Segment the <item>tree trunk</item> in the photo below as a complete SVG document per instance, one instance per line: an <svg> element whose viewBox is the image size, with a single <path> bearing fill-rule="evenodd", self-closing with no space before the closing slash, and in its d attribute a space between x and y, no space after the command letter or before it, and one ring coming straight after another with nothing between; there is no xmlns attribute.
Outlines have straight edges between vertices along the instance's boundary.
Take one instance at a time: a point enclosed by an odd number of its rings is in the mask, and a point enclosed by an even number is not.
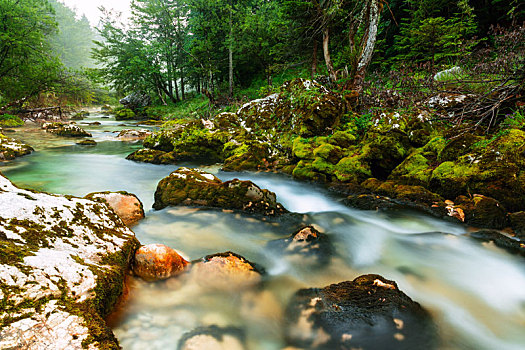
<svg viewBox="0 0 525 350"><path fill-rule="evenodd" d="M380 0L370 0L367 5L369 8L369 15L366 21L367 27L367 31L366 40L359 58L357 67L353 82L353 89L358 93L362 92L364 80L368 66L371 60L375 44L376 43L378 27L380 15Z"/></svg>
<svg viewBox="0 0 525 350"><path fill-rule="evenodd" d="M312 81L314 79L316 74L317 74L317 67L318 45L318 41L316 40L314 40L313 53L312 62L311 73L311 77Z"/></svg>
<svg viewBox="0 0 525 350"><path fill-rule="evenodd" d="M181 94L182 100L185 100L185 84L184 79L185 79L183 66L181 66L180 71L180 72Z"/></svg>
<svg viewBox="0 0 525 350"><path fill-rule="evenodd" d="M329 50L329 30L326 26L323 30L323 49L324 57L329 76L331 82L335 82L337 79L336 75L330 55Z"/></svg>
<svg viewBox="0 0 525 350"><path fill-rule="evenodd" d="M175 76L174 75L173 84L175 91L176 100L178 101L180 100L179 95L179 90L177 81L177 77ZM177 69L174 65L172 71L175 72L177 71Z"/></svg>
<svg viewBox="0 0 525 350"><path fill-rule="evenodd" d="M233 12L232 14L233 9L231 6L231 1L230 3L230 12L229 23L230 27L229 48L229 98L231 99L233 96L233 83L234 85L233 76Z"/></svg>

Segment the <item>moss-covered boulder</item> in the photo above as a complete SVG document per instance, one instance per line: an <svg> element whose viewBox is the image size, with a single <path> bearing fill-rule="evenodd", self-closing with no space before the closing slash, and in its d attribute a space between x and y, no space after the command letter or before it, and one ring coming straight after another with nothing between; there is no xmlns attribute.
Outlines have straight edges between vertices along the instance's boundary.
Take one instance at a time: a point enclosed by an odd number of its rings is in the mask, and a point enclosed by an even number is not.
<svg viewBox="0 0 525 350"><path fill-rule="evenodd" d="M474 195L471 197L461 196L456 199L455 204L455 208L460 208L464 215L464 222L472 226L482 228L488 228L501 229L508 226L507 210L496 200L482 195Z"/></svg>
<svg viewBox="0 0 525 350"><path fill-rule="evenodd" d="M510 213L509 215L509 219L511 227L517 236L523 240L525 240L525 211L521 211L521 212Z"/></svg>
<svg viewBox="0 0 525 350"><path fill-rule="evenodd" d="M172 152L166 152L152 149L144 148L145 149L140 149L130 154L125 158L128 160L156 164L174 164L177 160Z"/></svg>
<svg viewBox="0 0 525 350"><path fill-rule="evenodd" d="M115 111L115 118L117 121L122 120L131 120L136 119L136 115L134 111L128 108L124 108Z"/></svg>
<svg viewBox="0 0 525 350"><path fill-rule="evenodd" d="M17 140L10 138L5 137L4 135L0 134L0 161L6 161L15 159L15 158L30 154L35 150L32 147Z"/></svg>
<svg viewBox="0 0 525 350"><path fill-rule="evenodd" d="M97 142L95 140L91 139L83 139L85 140L80 140L76 142L77 145L84 146L96 146L97 144Z"/></svg>
<svg viewBox="0 0 525 350"><path fill-rule="evenodd" d="M250 181L243 181L236 179L227 182L223 182L213 175L197 169L184 168L179 169L160 181L155 192L155 202L153 206L157 210L162 209L168 206L174 206L181 205L211 207L240 210L245 212L256 213L272 216L288 212L281 204L276 202L276 197L274 193L265 189L261 189L255 184Z"/></svg>
<svg viewBox="0 0 525 350"><path fill-rule="evenodd" d="M0 114L0 127L19 127L24 125L24 121L19 117L15 115L5 114Z"/></svg>
<svg viewBox="0 0 525 350"><path fill-rule="evenodd" d="M74 124L65 123L57 122L52 122L50 123L45 123L42 125L42 129L46 130L46 131L60 136L71 137L92 137L92 134L86 131L78 126Z"/></svg>
<svg viewBox="0 0 525 350"><path fill-rule="evenodd" d="M286 316L286 337L290 346L312 349L350 349L354 348L369 349L436 349L437 334L429 313L400 290L395 282L378 275L363 275L353 280L331 285L321 289L314 288L301 290L296 293L287 307Z"/></svg>
<svg viewBox="0 0 525 350"><path fill-rule="evenodd" d="M138 245L134 235L105 204L84 199L33 192L17 188L5 178L0 175L0 348L19 349L41 349L45 348L62 349L119 349L118 342L104 320L122 293L125 277L133 254Z"/></svg>

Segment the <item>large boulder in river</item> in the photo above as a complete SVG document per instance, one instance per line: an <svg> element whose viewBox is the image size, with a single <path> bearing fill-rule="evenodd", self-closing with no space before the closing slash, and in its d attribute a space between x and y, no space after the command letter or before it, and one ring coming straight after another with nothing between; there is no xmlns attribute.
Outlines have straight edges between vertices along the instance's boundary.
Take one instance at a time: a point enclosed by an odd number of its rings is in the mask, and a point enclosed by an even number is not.
<svg viewBox="0 0 525 350"><path fill-rule="evenodd" d="M46 131L60 136L71 137L92 137L92 134L88 132L74 124L70 124L58 122L54 122L50 123L45 123L42 125L42 129L46 130Z"/></svg>
<svg viewBox="0 0 525 350"><path fill-rule="evenodd" d="M34 151L32 147L19 141L14 139L8 138L0 134L0 161L5 161L12 160L18 157L22 156L27 155Z"/></svg>
<svg viewBox="0 0 525 350"><path fill-rule="evenodd" d="M130 109L134 110L136 109L145 107L150 105L151 103L151 97L147 94L143 92L137 91L119 100L119 104L120 103Z"/></svg>
<svg viewBox="0 0 525 350"><path fill-rule="evenodd" d="M169 278L181 272L189 263L183 258L173 249L163 244L150 244L141 247L136 251L133 266L133 272L138 276L147 281L155 281Z"/></svg>
<svg viewBox="0 0 525 350"><path fill-rule="evenodd" d="M378 275L363 275L353 280L331 285L321 289L304 289L297 292L287 308L286 338L291 345L301 348L316 349L350 349L354 348L367 349L435 349L436 334L430 315L419 305L398 289L397 284Z"/></svg>
<svg viewBox="0 0 525 350"><path fill-rule="evenodd" d="M250 181L243 181L236 179L227 182L223 182L213 175L197 169L191 169L182 167L165 178L160 181L155 192L155 201L153 208L158 210L170 206L175 206L180 205L210 207L239 210L251 213L257 213L269 216L275 216L288 212L281 204L276 201L275 193L268 190L259 188L257 185Z"/></svg>
<svg viewBox="0 0 525 350"><path fill-rule="evenodd" d="M100 192L87 194L86 199L101 200L108 204L122 220L126 226L130 227L136 224L145 217L143 205L139 198L133 194L122 191L120 192Z"/></svg>
<svg viewBox="0 0 525 350"><path fill-rule="evenodd" d="M104 320L121 294L129 264L138 243L132 231L126 227L111 209L102 203L69 196L58 196L34 192L17 188L8 180L0 175L0 306L0 349L117 349L118 342Z"/></svg>

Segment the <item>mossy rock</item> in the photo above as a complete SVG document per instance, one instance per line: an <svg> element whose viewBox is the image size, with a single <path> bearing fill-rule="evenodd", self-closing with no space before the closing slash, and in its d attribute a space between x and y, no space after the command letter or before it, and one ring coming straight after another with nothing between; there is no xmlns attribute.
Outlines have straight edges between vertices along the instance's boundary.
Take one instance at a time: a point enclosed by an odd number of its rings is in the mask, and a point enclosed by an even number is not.
<svg viewBox="0 0 525 350"><path fill-rule="evenodd" d="M122 293L131 258L139 244L134 235L105 204L69 196L57 196L20 189L16 187L5 178L0 176L0 222L4 230L0 237L0 264L5 267L0 275L0 348L28 348L27 339L31 339L31 348L81 349L86 348L119 349L118 342L104 320Z"/></svg>
<svg viewBox="0 0 525 350"><path fill-rule="evenodd" d="M0 134L0 161L7 161L15 159L15 158L27 155L33 152L34 150L32 147L19 141L14 139L8 138Z"/></svg>
<svg viewBox="0 0 525 350"><path fill-rule="evenodd" d="M470 133L464 133L450 140L448 140L445 146L439 154L438 160L441 162L452 161L456 161L460 157L466 155L467 153L471 153L471 147L477 143L482 141L485 139L481 136L474 135Z"/></svg>
<svg viewBox="0 0 525 350"><path fill-rule="evenodd" d="M363 159L360 155L354 155L352 156L344 157L335 165L334 170L334 174L337 179L342 182L350 182L359 184L367 178L372 177L372 173L369 166Z"/></svg>
<svg viewBox="0 0 525 350"><path fill-rule="evenodd" d="M347 131L343 131L339 130L332 135L330 137L328 141L330 144L341 147L342 149L347 148L355 144L356 142L356 137L351 133Z"/></svg>
<svg viewBox="0 0 525 350"><path fill-rule="evenodd" d="M509 216L510 225L513 230L516 234L517 236L523 240L525 240L525 211L519 211L521 212L510 213Z"/></svg>
<svg viewBox="0 0 525 350"><path fill-rule="evenodd" d="M155 201L153 208L159 210L169 206L175 206L179 205L221 208L238 210L250 213L256 213L271 216L280 215L287 212L281 204L277 203L275 194L265 189L261 189L256 185L250 181L241 181L237 179L225 182L223 182L213 175L202 171L198 169L189 169L184 167L179 169L160 181L155 192Z"/></svg>
<svg viewBox="0 0 525 350"><path fill-rule="evenodd" d="M178 159L170 152L166 152L152 149L144 148L145 149L140 149L128 155L125 159L129 160L154 164L175 164Z"/></svg>
<svg viewBox="0 0 525 350"><path fill-rule="evenodd" d="M421 150L416 150L394 169L388 178L389 179L400 181L408 185L413 185L428 186L433 169L431 166L430 161L423 155Z"/></svg>
<svg viewBox="0 0 525 350"><path fill-rule="evenodd" d="M0 127L20 127L24 125L24 121L19 117L14 115L6 114L0 114Z"/></svg>
<svg viewBox="0 0 525 350"><path fill-rule="evenodd" d="M480 173L479 167L475 164L464 163L460 161L456 163L449 161L440 164L432 173L429 185L431 191L438 193L445 197L447 199L454 199L460 195L468 193L470 188L469 184L473 176Z"/></svg>
<svg viewBox="0 0 525 350"><path fill-rule="evenodd" d="M381 181L374 178L369 178L361 184L362 187L376 194L388 196L392 198L411 201L413 202L426 204L428 207L438 202L443 202L444 200L440 195L431 192L427 189L421 186L412 186L399 183L395 181Z"/></svg>
<svg viewBox="0 0 525 350"><path fill-rule="evenodd" d="M498 201L492 198L481 195L475 195L471 198L461 196L456 199L455 207L462 209L465 216L465 223L474 227L485 228L502 229L508 225L507 211Z"/></svg>
<svg viewBox="0 0 525 350"><path fill-rule="evenodd" d="M248 141L240 145L234 144L236 143L225 144L224 148L224 152L227 157L224 162L222 170L227 171L234 171L257 170L266 169L270 168L273 161L271 158L270 148L268 144L255 141Z"/></svg>
<svg viewBox="0 0 525 350"><path fill-rule="evenodd" d="M97 145L97 142L94 140L90 139L87 139L83 140L76 142L77 145L86 146L93 146Z"/></svg>
<svg viewBox="0 0 525 350"><path fill-rule="evenodd" d="M312 163L305 160L301 160L294 168L292 174L293 177L300 180L320 182L327 182L327 175L319 172L319 168L314 167Z"/></svg>
<svg viewBox="0 0 525 350"><path fill-rule="evenodd" d="M73 123L51 122L53 123L45 123L42 125L42 129L46 130L46 131L60 136L69 137L92 137L92 134L79 127Z"/></svg>
<svg viewBox="0 0 525 350"><path fill-rule="evenodd" d="M117 121L122 120L132 120L136 118L136 113L132 110L128 108L124 108L117 111L115 111L115 118Z"/></svg>

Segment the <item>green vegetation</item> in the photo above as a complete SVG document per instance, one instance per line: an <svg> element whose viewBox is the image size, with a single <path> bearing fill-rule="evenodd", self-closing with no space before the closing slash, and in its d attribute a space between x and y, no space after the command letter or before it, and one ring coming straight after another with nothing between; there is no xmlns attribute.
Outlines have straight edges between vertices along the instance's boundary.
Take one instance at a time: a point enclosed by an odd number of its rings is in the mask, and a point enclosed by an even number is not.
<svg viewBox="0 0 525 350"><path fill-rule="evenodd" d="M17 116L6 114L2 114L4 115L0 115L0 127L18 127L24 125L24 122Z"/></svg>

